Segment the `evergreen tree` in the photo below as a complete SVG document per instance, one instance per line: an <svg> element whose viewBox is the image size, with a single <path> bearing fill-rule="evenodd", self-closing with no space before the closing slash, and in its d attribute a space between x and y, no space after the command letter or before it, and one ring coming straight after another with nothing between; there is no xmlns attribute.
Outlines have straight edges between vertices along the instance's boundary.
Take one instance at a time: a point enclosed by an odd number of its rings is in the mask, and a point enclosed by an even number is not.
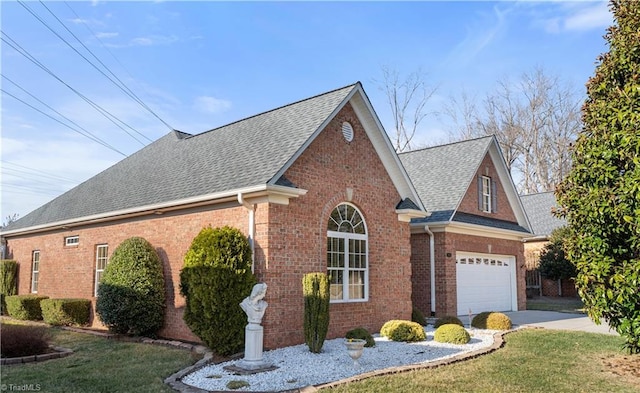
<svg viewBox="0 0 640 393"><path fill-rule="evenodd" d="M571 230L566 243L569 260L577 267L576 286L591 318L598 323L603 319L625 339L625 348L631 353L640 353L640 3L635 0L611 0L610 5L615 24L609 28L605 37L609 45L609 52L599 56L594 76L587 82L587 99L582 108L583 128L573 149L573 166L566 179L557 190L558 201L562 207L561 214L567 218Z"/></svg>

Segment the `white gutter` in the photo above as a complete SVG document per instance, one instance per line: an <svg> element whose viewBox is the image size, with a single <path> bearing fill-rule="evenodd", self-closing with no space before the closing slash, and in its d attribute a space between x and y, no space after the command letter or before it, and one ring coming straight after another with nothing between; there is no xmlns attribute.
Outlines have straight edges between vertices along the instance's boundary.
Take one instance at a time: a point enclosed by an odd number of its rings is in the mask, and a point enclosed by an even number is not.
<svg viewBox="0 0 640 393"><path fill-rule="evenodd" d="M27 234L57 229L65 229L68 227L109 221L138 216L153 214L161 215L166 212L187 208L227 202L232 202L237 200L237 194L241 193L247 196L256 197L273 195L278 197L283 201L289 198L295 198L306 194L307 190L277 185L268 185L261 185L192 197L143 206L125 209L65 220L12 230L6 231L0 231L3 236L18 234Z"/></svg>
<svg viewBox="0 0 640 393"><path fill-rule="evenodd" d="M251 269L252 273L255 273L255 244L254 240L255 232L255 204L247 202L244 198L242 193L240 191L237 195L237 199L239 203L245 207L249 212L248 234L250 247L251 251L251 256L252 262Z"/></svg>
<svg viewBox="0 0 640 393"><path fill-rule="evenodd" d="M436 296L435 281L435 249L434 251L435 244L434 235L427 224L424 228L429 237L429 243L430 275L430 279L431 301L431 315L434 316L436 311L435 304Z"/></svg>

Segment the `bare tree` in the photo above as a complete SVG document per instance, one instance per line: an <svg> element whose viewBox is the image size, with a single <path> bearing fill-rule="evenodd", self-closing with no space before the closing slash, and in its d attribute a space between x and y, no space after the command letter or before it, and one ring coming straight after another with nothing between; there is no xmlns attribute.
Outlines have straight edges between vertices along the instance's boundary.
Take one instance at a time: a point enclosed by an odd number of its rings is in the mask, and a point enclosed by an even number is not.
<svg viewBox="0 0 640 393"><path fill-rule="evenodd" d="M521 193L531 193L555 190L556 185L563 179L571 165L569 149L581 127L580 114L581 100L573 87L567 84L562 84L558 77L548 75L542 68L536 68L531 72L525 73L514 83L507 78L498 81L496 90L485 97L480 108L468 101L468 97L463 94L462 100L451 99L449 104L443 112L452 120L456 128L453 139L458 140L492 134L496 135L502 149L508 167Z"/></svg>
<svg viewBox="0 0 640 393"><path fill-rule="evenodd" d="M19 213L15 213L11 215L8 215L5 219L2 224L2 227L6 227L7 226L13 222L17 221L19 217Z"/></svg>
<svg viewBox="0 0 640 393"><path fill-rule="evenodd" d="M392 114L394 131L393 143L397 152L401 152L412 148L412 141L417 131L420 124L429 113L426 108L426 104L437 89L429 86L426 81L426 75L419 69L408 74L405 78L401 78L399 72L386 66L382 66L382 71L383 79L380 81L374 81L385 94Z"/></svg>

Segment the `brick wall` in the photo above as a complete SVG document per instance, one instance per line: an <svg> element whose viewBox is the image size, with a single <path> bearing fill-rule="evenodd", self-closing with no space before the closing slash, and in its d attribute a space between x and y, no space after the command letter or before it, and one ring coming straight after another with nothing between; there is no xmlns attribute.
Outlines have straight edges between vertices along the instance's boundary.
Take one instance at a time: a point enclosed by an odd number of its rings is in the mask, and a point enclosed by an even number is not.
<svg viewBox="0 0 640 393"><path fill-rule="evenodd" d="M436 316L457 315L457 288L456 265L456 252L460 251L487 254L514 255L516 259L516 270L518 309L522 310L526 309L526 295L524 254L522 242L515 240L509 240L447 232L434 232L435 248L435 281L436 297L435 304ZM429 244L428 235L424 234L413 234L411 239L412 251L412 262L414 275L412 279L413 290L412 299L416 306L426 313L430 313L432 300L430 296L430 271L428 251Z"/></svg>
<svg viewBox="0 0 640 393"><path fill-rule="evenodd" d="M155 248L163 263L166 287L167 305L164 328L160 331L161 336L190 341L200 341L190 331L182 319L185 302L179 291L179 273L182 266L184 257L193 239L203 227L210 225L214 227L228 225L232 225L247 234L248 213L244 207L208 210L202 208L180 213L169 213L122 221L116 223L87 226L38 235L24 236L9 239L9 247L14 259L19 263L19 275L18 294L26 294L31 292L31 254L33 250L40 250L40 268L38 293L54 298L70 297L91 299L94 305L96 246L102 244L109 244L109 257L122 241L133 236L140 236L148 240ZM64 237L78 235L80 241L77 246L64 247ZM92 327L102 327L98 318L94 318L92 313Z"/></svg>
<svg viewBox="0 0 640 393"><path fill-rule="evenodd" d="M389 319L409 319L411 314L411 278L409 225L398 221L395 207L401 199L351 106L347 105L287 171L285 176L299 187L309 191L306 195L291 200L289 206L261 203L255 207L255 256L257 277L268 284L266 300L269 304L263 322L265 329L264 346L268 348L303 343L303 304L301 280L305 273L317 271L326 272L326 231L330 213L339 204L347 201L347 187L353 190L352 204L359 208L368 226L369 246L369 301L363 302L332 304L329 337L343 336L347 330L362 325L374 333ZM31 250L41 250L41 260L39 293L53 297L77 297L94 299L95 249L97 244L109 244L109 256L119 243L131 236L142 236L155 247L163 261L167 288L167 312L161 336L190 341L198 341L182 320L184 300L179 293L179 274L185 254L192 240L203 227L231 225L248 234L248 210L235 204L228 204L223 208L202 208L145 217L30 236L11 237L8 246L20 264L19 293L30 293ZM341 127L343 121L350 121L354 130L354 140L348 144L342 136ZM64 247L64 236L79 235L79 246ZM93 317L92 324L100 327L99 319Z"/></svg>
<svg viewBox="0 0 640 393"><path fill-rule="evenodd" d="M277 347L287 344L304 342L303 329L303 316L302 277L306 272L327 272L327 226L330 214L337 205L347 201L347 187L353 190L352 204L360 210L367 224L369 253L369 300L365 302L331 303L329 338L340 337L352 328L362 326L375 333L388 319L411 318L411 278L409 225L398 221L395 209L400 197L351 106L347 104L327 126L288 170L284 175L299 187L309 191L306 195L291 201L289 206L272 205L269 209L269 233L265 252L269 266L259 266L260 274L269 286L266 299L270 304L263 323L265 327L265 347ZM343 138L341 128L343 121L349 121L354 129L354 140L348 144Z"/></svg>
<svg viewBox="0 0 640 393"><path fill-rule="evenodd" d="M513 222L518 222L510 205L502 184L490 155L487 153L481 164L461 202L457 211ZM477 180L478 176L489 176L492 180L497 182L497 213L486 213L480 210L478 204L478 189Z"/></svg>

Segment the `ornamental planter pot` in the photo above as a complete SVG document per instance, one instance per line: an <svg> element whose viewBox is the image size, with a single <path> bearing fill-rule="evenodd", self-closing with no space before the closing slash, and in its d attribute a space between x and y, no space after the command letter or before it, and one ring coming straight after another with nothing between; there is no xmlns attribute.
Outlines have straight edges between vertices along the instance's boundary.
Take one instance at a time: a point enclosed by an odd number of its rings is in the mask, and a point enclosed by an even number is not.
<svg viewBox="0 0 640 393"><path fill-rule="evenodd" d="M347 339L344 343L347 349L347 351L353 362L355 368L359 368L359 364L358 360L361 356L363 352L363 349L366 343L366 341L362 339Z"/></svg>

